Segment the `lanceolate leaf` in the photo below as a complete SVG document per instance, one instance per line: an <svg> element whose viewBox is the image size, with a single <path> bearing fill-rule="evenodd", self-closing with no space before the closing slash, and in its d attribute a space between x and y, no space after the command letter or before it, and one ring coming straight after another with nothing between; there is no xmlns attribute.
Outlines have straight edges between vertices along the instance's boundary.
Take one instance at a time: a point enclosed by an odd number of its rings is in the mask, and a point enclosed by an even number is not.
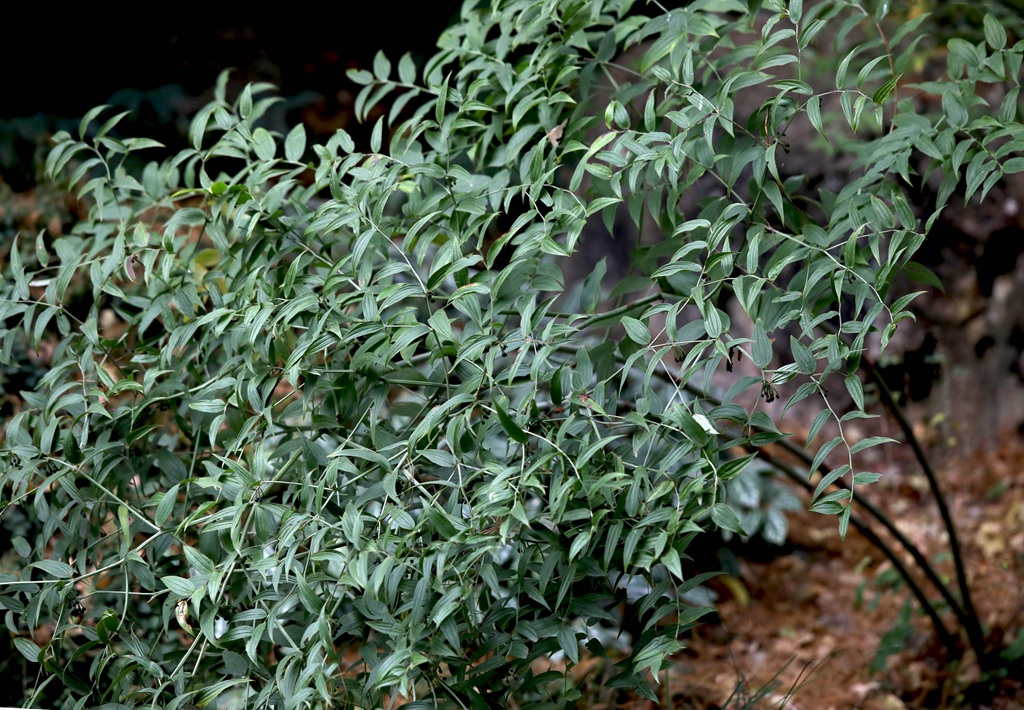
<svg viewBox="0 0 1024 710"><path fill-rule="evenodd" d="M517 423L511 417L500 402L496 400L494 406L502 426L508 435L514 440L520 443L526 443L530 438Z"/></svg>

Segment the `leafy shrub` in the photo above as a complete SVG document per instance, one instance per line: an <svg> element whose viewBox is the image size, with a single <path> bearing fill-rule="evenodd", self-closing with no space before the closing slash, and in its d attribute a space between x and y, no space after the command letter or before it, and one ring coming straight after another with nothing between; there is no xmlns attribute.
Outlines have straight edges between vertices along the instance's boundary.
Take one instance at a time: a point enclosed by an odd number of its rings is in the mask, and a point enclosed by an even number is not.
<svg viewBox="0 0 1024 710"><path fill-rule="evenodd" d="M656 699L651 682L705 610L683 601L704 579L686 569L687 551L709 526L740 533L743 504L725 493L755 455L782 439L775 400L816 405L809 441L826 431L809 470L834 460L815 490L813 509L850 524L852 490L879 477L857 467L857 455L882 439L848 440L844 426L865 415L858 366L873 337L884 348L915 294L886 300L936 216L915 211L903 189L939 171L938 210L966 175L966 195L985 194L1003 173L1022 170L1018 91L1022 47L1009 48L1001 24L985 19L986 44L949 43L949 77L914 89L941 96L941 109L928 114L903 87L924 15L883 34L887 2L872 13L859 4L705 1L646 17L628 1L510 0L481 8L469 2L422 71L407 57L357 72L359 114L376 117L368 150L359 151L345 131L311 147L301 125L280 136L259 126L274 98L259 84L229 102L224 81L191 123L190 148L131 174L135 153L161 147L147 138L120 138L102 106L82 119L78 139L60 132L46 169L78 186L91 211L68 237L15 240L8 253L0 312L4 356L21 347L50 352L51 367L7 423L3 455L4 518L15 553L5 556L0 599L24 662L27 697L71 706L205 706L216 698L258 707L377 706L404 695L424 707L570 702L580 695L550 656L577 664L582 650L606 656L595 625L628 626L638 633L606 683ZM580 283L565 283L562 266L596 228L625 216L664 237L638 246L628 277L605 291L603 261ZM800 125L851 172L837 193L785 172L786 132ZM839 49L834 91L809 83L824 54ZM1009 88L994 112L974 91L980 80ZM825 397L837 387L855 404L844 414Z"/></svg>

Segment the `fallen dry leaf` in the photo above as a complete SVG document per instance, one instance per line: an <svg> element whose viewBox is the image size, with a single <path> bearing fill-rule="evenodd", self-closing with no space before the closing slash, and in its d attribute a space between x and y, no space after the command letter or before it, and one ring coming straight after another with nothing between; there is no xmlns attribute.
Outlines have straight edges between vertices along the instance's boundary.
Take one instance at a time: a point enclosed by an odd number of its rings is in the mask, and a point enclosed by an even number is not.
<svg viewBox="0 0 1024 710"><path fill-rule="evenodd" d="M566 121L562 121L562 122L550 130L546 135L553 148L557 148L563 135L565 124L566 126Z"/></svg>

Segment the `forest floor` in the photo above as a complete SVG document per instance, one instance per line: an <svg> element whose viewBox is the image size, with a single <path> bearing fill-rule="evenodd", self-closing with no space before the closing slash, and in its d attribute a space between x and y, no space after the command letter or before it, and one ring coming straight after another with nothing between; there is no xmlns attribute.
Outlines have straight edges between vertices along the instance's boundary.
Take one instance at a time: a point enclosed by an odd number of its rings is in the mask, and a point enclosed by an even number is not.
<svg viewBox="0 0 1024 710"><path fill-rule="evenodd" d="M885 637L898 623L902 607L911 595L903 588L893 591L879 590L877 583L891 567L868 541L854 529L842 543L831 518L803 512L790 518L790 538L797 551L768 562L741 561L742 593L723 597L718 604L721 626L707 628L691 643L688 655L679 661L682 695L691 697L694 707L722 705L742 677L749 692L775 680L779 683L773 704L795 708L840 708L965 707L977 703L996 708L1021 707L1021 683L1004 682L990 704L967 696L968 687L981 679L972 659L950 668L939 662L933 630L925 618L915 613L905 641ZM978 616L995 641L1021 631L1024 583L1024 448L1015 437L997 451L968 458L950 457L939 472L956 523ZM907 461L872 493L876 502L883 501L899 528L938 564L942 577L953 579L947 537L921 476L913 473L913 461ZM872 665L883 644L891 644L891 655L873 672Z"/></svg>

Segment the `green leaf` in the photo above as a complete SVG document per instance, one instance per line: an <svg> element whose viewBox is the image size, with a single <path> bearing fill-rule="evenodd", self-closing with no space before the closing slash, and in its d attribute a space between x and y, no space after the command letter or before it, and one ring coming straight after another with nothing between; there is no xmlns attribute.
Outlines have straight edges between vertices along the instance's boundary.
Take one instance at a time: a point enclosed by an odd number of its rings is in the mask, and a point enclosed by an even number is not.
<svg viewBox="0 0 1024 710"><path fill-rule="evenodd" d="M210 558L195 548L185 544L182 548L186 559L191 568L196 571L204 574L211 575L215 573L215 564Z"/></svg>
<svg viewBox="0 0 1024 710"><path fill-rule="evenodd" d="M1015 86L1008 90L1006 95L1001 103L997 118L1000 122L1005 124L1016 121L1018 109L1018 104L1020 87ZM1024 160L1020 157L1015 160Z"/></svg>
<svg viewBox="0 0 1024 710"><path fill-rule="evenodd" d="M576 469L582 469L598 451L603 450L610 443L624 436L619 434L604 437L593 443L580 453L575 463Z"/></svg>
<svg viewBox="0 0 1024 710"><path fill-rule="evenodd" d="M663 555L661 561L669 572L677 579L682 580L684 576L681 565L681 561L679 553L673 548L669 547Z"/></svg>
<svg viewBox="0 0 1024 710"><path fill-rule="evenodd" d="M569 662L575 665L579 663L579 644L576 632L572 627L562 623L558 628L556 635L559 646L564 653Z"/></svg>
<svg viewBox="0 0 1024 710"><path fill-rule="evenodd" d="M940 279L935 275L933 271L919 263L914 261L908 261L902 268L903 273L916 282L931 286L941 291L944 291L944 285Z"/></svg>
<svg viewBox="0 0 1024 710"><path fill-rule="evenodd" d="M851 506L847 505L842 510L839 515L839 531L841 540L845 542L847 532L851 515Z"/></svg>
<svg viewBox="0 0 1024 710"><path fill-rule="evenodd" d="M237 685L248 683L247 679L241 678L222 680L204 687L196 694L196 705L202 708L219 706L214 701L225 691Z"/></svg>
<svg viewBox="0 0 1024 710"><path fill-rule="evenodd" d="M370 84L374 81L374 77L372 73L363 69L348 69L345 75L354 83L361 85L366 85Z"/></svg>
<svg viewBox="0 0 1024 710"><path fill-rule="evenodd" d="M603 197L595 200L588 204L586 211L587 217L604 209L623 202L619 197Z"/></svg>
<svg viewBox="0 0 1024 710"><path fill-rule="evenodd" d="M846 74L849 66L852 60L861 49L861 46L856 46L841 61L836 74L836 89L842 89L846 82Z"/></svg>
<svg viewBox="0 0 1024 710"><path fill-rule="evenodd" d="M298 595L305 609L313 614L319 614L324 605L324 602L320 595L316 593L304 577L298 576L296 579L296 584L298 591Z"/></svg>
<svg viewBox="0 0 1024 710"><path fill-rule="evenodd" d="M629 118L625 108L619 100L611 100L606 108L604 118L606 127L613 130L616 129L624 130L629 128Z"/></svg>
<svg viewBox="0 0 1024 710"><path fill-rule="evenodd" d="M794 356L794 359L799 371L803 374L813 374L817 368L817 362L811 350L794 336L790 336L790 346Z"/></svg>
<svg viewBox="0 0 1024 710"><path fill-rule="evenodd" d="M851 496L851 491L843 489L831 492L825 495L811 506L810 510L813 512L830 515L838 515L842 513L843 507L840 502L848 500Z"/></svg>
<svg viewBox="0 0 1024 710"><path fill-rule="evenodd" d="M859 472L854 475L853 482L854 486L867 485L878 481L881 477L881 473L865 472Z"/></svg>
<svg viewBox="0 0 1024 710"><path fill-rule="evenodd" d="M606 273L606 258L602 258L584 280L581 291L580 300L580 304L581 310L585 313L594 313L601 299L601 287L603 279Z"/></svg>
<svg viewBox="0 0 1024 710"><path fill-rule="evenodd" d="M502 427L509 436L515 441L519 443L524 444L529 440L529 436L510 416L502 404L497 398L494 402L495 409Z"/></svg>
<svg viewBox="0 0 1024 710"><path fill-rule="evenodd" d="M189 408L200 412L217 414L222 413L225 409L225 402L220 400L201 400L197 401L193 401L189 403Z"/></svg>
<svg viewBox="0 0 1024 710"><path fill-rule="evenodd" d="M757 367L763 370L767 368L771 361L773 354L771 341L764 329L763 325L759 322L754 329L754 341L752 351L752 358Z"/></svg>
<svg viewBox="0 0 1024 710"><path fill-rule="evenodd" d="M736 459L731 459L720 465L717 472L719 480L726 481L738 476L755 457L756 459L757 454L749 454Z"/></svg>
<svg viewBox="0 0 1024 710"><path fill-rule="evenodd" d="M384 118L382 115L375 124L371 133L370 146L372 153L379 153L381 149L382 144L383 126Z"/></svg>
<svg viewBox="0 0 1024 710"><path fill-rule="evenodd" d="M967 109L964 105L962 100L956 95L951 87L943 93L942 100L942 107L946 117L950 124L954 128L962 128L967 124L969 116Z"/></svg>
<svg viewBox="0 0 1024 710"><path fill-rule="evenodd" d="M191 580L177 576L165 576L160 579L165 587L171 591L175 595L180 598L189 598L195 590L195 587Z"/></svg>
<svg viewBox="0 0 1024 710"><path fill-rule="evenodd" d="M650 334L648 328L640 321L632 317L624 316L621 321L629 338L640 345L648 345L650 338Z"/></svg>
<svg viewBox="0 0 1024 710"><path fill-rule="evenodd" d="M889 309L894 313L898 313L901 312L917 297L927 292L924 291L918 291L906 295L896 300Z"/></svg>
<svg viewBox="0 0 1024 710"><path fill-rule="evenodd" d="M411 55L407 52L400 59L398 68L400 81L406 84L414 84L416 80L416 67Z"/></svg>
<svg viewBox="0 0 1024 710"><path fill-rule="evenodd" d="M840 444L845 440L840 436L836 436L821 446L813 459L811 464L808 469L809 475L812 475L819 470L826 457Z"/></svg>
<svg viewBox="0 0 1024 710"><path fill-rule="evenodd" d="M96 632L101 642L105 645L110 646L119 627L120 620L117 614L111 610L107 609L96 624Z"/></svg>
<svg viewBox="0 0 1024 710"><path fill-rule="evenodd" d="M252 92L253 88L252 84L247 84L243 89L238 100L238 107L239 115L244 119L249 117L253 110L253 99Z"/></svg>
<svg viewBox="0 0 1024 710"><path fill-rule="evenodd" d="M306 134L303 126L300 124L292 128L286 137L284 146L286 159L293 162L300 162L305 151L306 145Z"/></svg>
<svg viewBox="0 0 1024 710"><path fill-rule="evenodd" d="M857 85L858 90L863 89L863 85L871 75L872 70L883 61L885 60L885 56L880 56L871 60L861 68L858 74Z"/></svg>
<svg viewBox="0 0 1024 710"><path fill-rule="evenodd" d="M818 500L824 491L837 480L849 472L851 468L849 464L845 464L830 471L824 475L814 490L812 497L812 503Z"/></svg>
<svg viewBox="0 0 1024 710"><path fill-rule="evenodd" d="M883 104L888 97L890 93L894 90L903 74L899 74L892 77L877 89L872 96L872 101L879 105Z"/></svg>
<svg viewBox="0 0 1024 710"><path fill-rule="evenodd" d="M1006 32L1002 24L991 13L986 13L983 19L983 25L985 38L990 47L995 50L1001 50L1005 48L1007 41L1007 37Z"/></svg>
<svg viewBox="0 0 1024 710"><path fill-rule="evenodd" d="M888 437L880 436L871 436L859 441L850 447L851 456L869 448L885 443L898 443L897 440Z"/></svg>
<svg viewBox="0 0 1024 710"><path fill-rule="evenodd" d="M373 62L373 71L375 76L378 80L383 82L388 80L390 78L391 68L391 63L387 58L383 51L378 51L375 56Z"/></svg>
<svg viewBox="0 0 1024 710"><path fill-rule="evenodd" d="M823 129L823 125L820 106L820 97L816 95L810 98L806 105L806 110L810 121L815 130L827 141L829 140Z"/></svg>
<svg viewBox="0 0 1024 710"><path fill-rule="evenodd" d="M123 554L127 554L131 541L131 537L129 513L126 505L118 505L117 511L118 523L123 535L124 543L122 548Z"/></svg>
<svg viewBox="0 0 1024 710"><path fill-rule="evenodd" d="M720 529L726 530L741 535L747 534L744 530L735 511L726 504L718 503L711 507L709 510L712 520Z"/></svg>
<svg viewBox="0 0 1024 710"><path fill-rule="evenodd" d="M119 113L112 117L107 119L100 127L95 134L94 140L97 140L108 134L123 118L127 116L131 112L125 111ZM110 142L105 143L108 147L113 148ZM117 152L121 152L119 149Z"/></svg>
<svg viewBox="0 0 1024 710"><path fill-rule="evenodd" d="M89 125L105 110L111 106L105 104L96 107L90 110L84 115L79 124L78 133L81 140L85 140L86 138Z"/></svg>
<svg viewBox="0 0 1024 710"><path fill-rule="evenodd" d="M74 573L74 569L66 563L55 560L46 559L33 562L28 566L40 569L52 576L63 579L72 577Z"/></svg>
<svg viewBox="0 0 1024 710"><path fill-rule="evenodd" d="M627 536L623 549L623 565L626 570L630 569L630 564L641 537L645 533L645 528L641 527L634 527Z"/></svg>
<svg viewBox="0 0 1024 710"><path fill-rule="evenodd" d="M276 147L274 139L268 131L262 128L256 128L252 135L254 151L259 159L266 161L274 159L276 151Z"/></svg>
<svg viewBox="0 0 1024 710"><path fill-rule="evenodd" d="M847 376L844 380L846 388L853 399L854 403L858 410L864 410L864 396L861 381L855 374Z"/></svg>
<svg viewBox="0 0 1024 710"><path fill-rule="evenodd" d="M32 553L32 548L24 537L16 536L12 540L12 545L17 555L23 558L29 557Z"/></svg>
<svg viewBox="0 0 1024 710"><path fill-rule="evenodd" d="M1024 172L1024 157L1014 157L1007 160L1002 164L1001 169L1003 173L1009 174L1021 172Z"/></svg>
<svg viewBox="0 0 1024 710"><path fill-rule="evenodd" d="M979 152L973 157L968 166L966 173L966 186L965 193L968 200L976 193L978 189L990 174L996 167L995 161L988 159L985 153Z"/></svg>
<svg viewBox="0 0 1024 710"><path fill-rule="evenodd" d="M680 427L686 436L695 443L702 446L708 442L710 435L700 423L696 420L694 416L682 408L678 408L674 413L674 417L678 422Z"/></svg>
<svg viewBox="0 0 1024 710"><path fill-rule="evenodd" d="M584 530L574 538L569 551L569 559L572 560L579 556L587 547L591 540L592 532L589 530Z"/></svg>
<svg viewBox="0 0 1024 710"><path fill-rule="evenodd" d="M560 366L554 373L549 382L551 400L553 405L559 406L564 400L564 394L562 384L562 378L563 368Z"/></svg>
<svg viewBox="0 0 1024 710"><path fill-rule="evenodd" d="M788 13L790 18L794 24L799 24L802 18L803 0L789 0L788 5Z"/></svg>
<svg viewBox="0 0 1024 710"><path fill-rule="evenodd" d="M14 637L14 644L18 651L31 663L39 663L41 658L42 650L30 639L22 637Z"/></svg>
<svg viewBox="0 0 1024 710"><path fill-rule="evenodd" d="M450 74L445 79L438 89L435 107L435 119L439 125L443 122L446 106L448 94L448 89Z"/></svg>
<svg viewBox="0 0 1024 710"><path fill-rule="evenodd" d="M711 223L706 219L690 219L677 226L673 232L673 236L693 231L697 229L706 229L711 227ZM675 258L681 258L678 251Z"/></svg>
<svg viewBox="0 0 1024 710"><path fill-rule="evenodd" d="M798 41L798 46L801 51L805 50L822 29L827 26L827 22L819 17L801 28Z"/></svg>

